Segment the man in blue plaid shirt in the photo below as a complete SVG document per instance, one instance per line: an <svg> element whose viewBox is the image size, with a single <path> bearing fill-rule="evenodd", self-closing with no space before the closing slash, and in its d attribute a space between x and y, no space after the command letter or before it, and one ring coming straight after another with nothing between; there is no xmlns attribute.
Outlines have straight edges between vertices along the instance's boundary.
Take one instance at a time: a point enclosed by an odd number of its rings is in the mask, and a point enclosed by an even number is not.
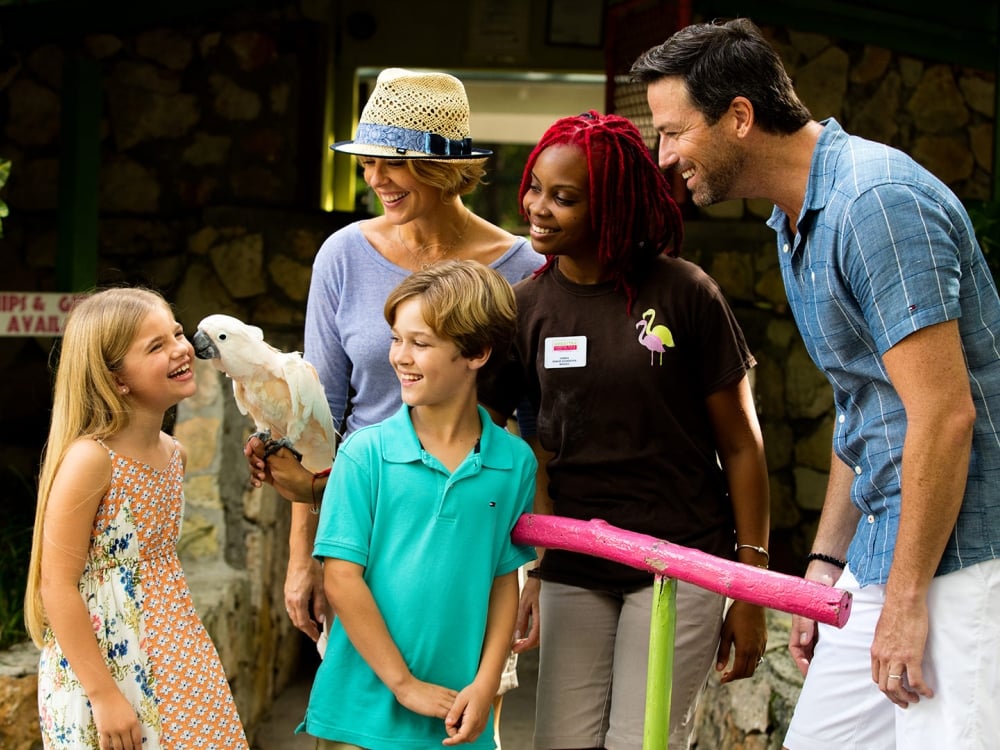
<svg viewBox="0 0 1000 750"><path fill-rule="evenodd" d="M790 649L806 679L785 743L792 750L911 748L995 748L1000 734L1000 713L995 706L1000 687L1000 345L1000 306L996 286L959 199L939 180L900 151L847 134L833 118L817 123L799 100L777 54L749 20L689 26L646 53L632 67L633 78L648 84L647 96L660 141L659 163L680 172L698 206L736 198L767 198L776 205L767 224L775 230L786 293L806 347L833 387L836 415L829 487L805 577L849 590L855 598L851 617L843 631L794 617Z"/></svg>

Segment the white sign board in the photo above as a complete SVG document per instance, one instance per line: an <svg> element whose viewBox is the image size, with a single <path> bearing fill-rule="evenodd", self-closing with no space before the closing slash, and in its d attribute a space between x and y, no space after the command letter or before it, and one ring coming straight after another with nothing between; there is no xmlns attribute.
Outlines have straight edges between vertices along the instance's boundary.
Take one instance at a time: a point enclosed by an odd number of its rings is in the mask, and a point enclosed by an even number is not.
<svg viewBox="0 0 1000 750"><path fill-rule="evenodd" d="M7 292L0 292L0 336L61 336L68 312L80 295L67 293Z"/></svg>

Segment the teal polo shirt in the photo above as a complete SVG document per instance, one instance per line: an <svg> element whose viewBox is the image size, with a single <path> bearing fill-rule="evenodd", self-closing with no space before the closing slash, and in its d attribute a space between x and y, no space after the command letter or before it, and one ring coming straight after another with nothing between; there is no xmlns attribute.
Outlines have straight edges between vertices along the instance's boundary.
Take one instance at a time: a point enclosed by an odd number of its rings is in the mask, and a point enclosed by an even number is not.
<svg viewBox="0 0 1000 750"><path fill-rule="evenodd" d="M421 680L460 690L472 682L479 666L486 626L489 595L494 580L536 557L532 546L514 546L509 535L521 514L532 511L537 463L526 442L493 424L485 410L478 408L483 429L479 445L452 474L420 446L405 404L392 418L352 433L339 449L324 497L313 555L347 560L365 567L364 576L390 632L412 673ZM302 731L321 738L354 744L373 750L436 747L447 736L443 720L418 715L402 707L351 644L338 619L333 620L326 653L315 678ZM471 747L493 748L492 732L485 732Z"/></svg>

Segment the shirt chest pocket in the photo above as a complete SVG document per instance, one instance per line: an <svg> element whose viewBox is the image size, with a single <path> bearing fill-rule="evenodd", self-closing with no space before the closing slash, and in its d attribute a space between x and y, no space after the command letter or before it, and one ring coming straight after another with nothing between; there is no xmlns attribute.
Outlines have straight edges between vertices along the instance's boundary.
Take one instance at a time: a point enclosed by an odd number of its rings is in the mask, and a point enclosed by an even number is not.
<svg viewBox="0 0 1000 750"><path fill-rule="evenodd" d="M863 312L853 292L845 282L837 267L824 261L794 266L786 272L786 280L791 280L790 297L797 320L809 345L811 353L822 365L840 366L845 355L864 350L871 351L873 347ZM830 356L834 357L834 361L828 362Z"/></svg>

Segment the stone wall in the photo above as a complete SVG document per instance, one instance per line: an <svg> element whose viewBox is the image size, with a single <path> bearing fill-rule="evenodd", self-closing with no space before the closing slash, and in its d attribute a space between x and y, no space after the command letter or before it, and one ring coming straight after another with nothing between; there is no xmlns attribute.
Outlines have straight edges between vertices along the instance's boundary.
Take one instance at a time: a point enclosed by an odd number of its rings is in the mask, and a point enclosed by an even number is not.
<svg viewBox="0 0 1000 750"><path fill-rule="evenodd" d="M37 692L37 672L38 652L30 642L0 652L0 746L6 750L43 750L38 727Z"/></svg>
<svg viewBox="0 0 1000 750"><path fill-rule="evenodd" d="M804 678L795 665L786 647L790 630L791 616L780 612L768 611L768 644L763 662L756 671L753 677L725 685L720 684L718 675L713 671L696 713L696 727L691 750L780 750Z"/></svg>
<svg viewBox="0 0 1000 750"><path fill-rule="evenodd" d="M65 67L78 53L98 62L105 105L101 126L100 209L98 283L146 284L162 291L175 305L178 318L189 332L206 313L226 312L265 327L269 340L285 349L300 349L311 261L322 239L354 216L320 212L307 196L318 173L318 159L300 159L299 149L320 151L321 125L317 56L325 29L301 16L295 4L204 18L186 27L141 29L125 35L93 34L72 45L50 44L6 51L0 83L0 154L14 162L4 198L13 210L0 243L7 290L55 290L58 212L59 96ZM189 449L181 555L197 608L217 646L248 734L299 668L302 641L284 613L282 588L287 557L288 507L270 489L250 491L241 448L250 425L234 404L230 384L207 363L197 362L198 395L178 406L170 427ZM16 476L34 477L47 428L51 381L46 363L56 340L45 338L0 338L0 369L9 384L0 397L0 440L5 460ZM0 748L32 750L39 745L35 696L37 651L30 645L0 655ZM34 498L4 494L0 507L30 507Z"/></svg>

